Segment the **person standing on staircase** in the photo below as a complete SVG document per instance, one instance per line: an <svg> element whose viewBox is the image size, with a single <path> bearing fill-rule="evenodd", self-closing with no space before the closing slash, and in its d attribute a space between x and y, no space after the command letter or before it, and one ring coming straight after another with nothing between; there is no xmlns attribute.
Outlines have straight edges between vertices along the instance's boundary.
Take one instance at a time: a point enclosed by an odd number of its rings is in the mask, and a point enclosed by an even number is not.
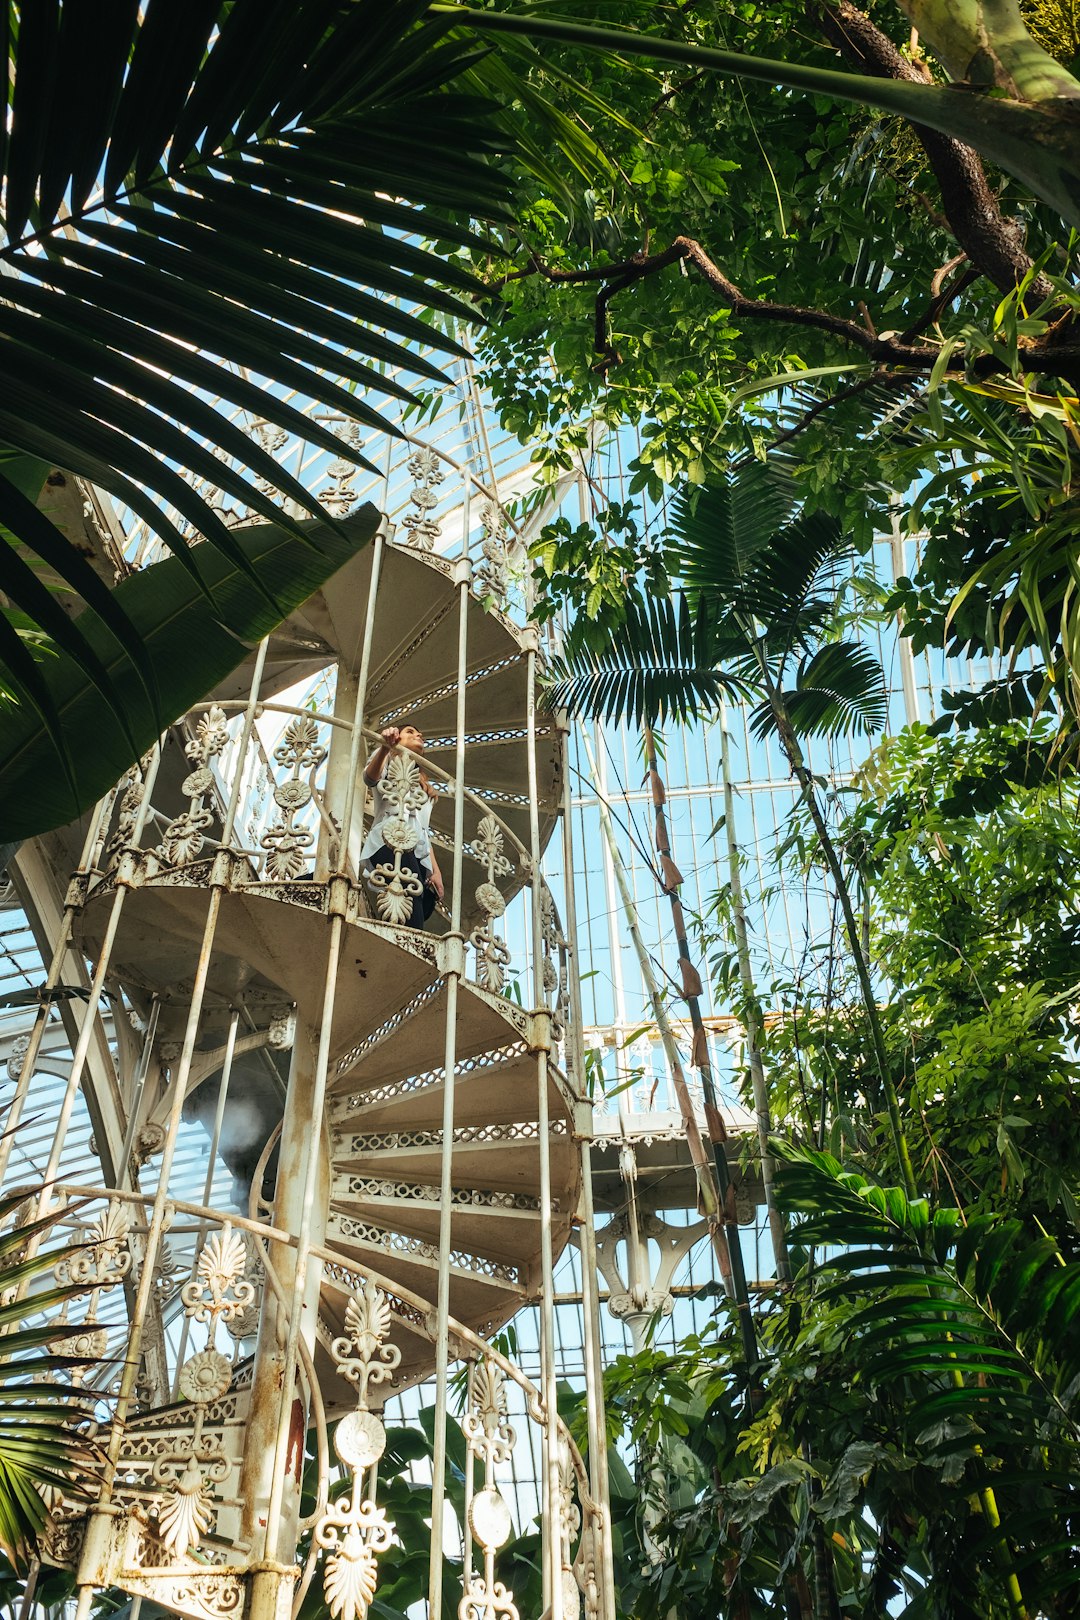
<svg viewBox="0 0 1080 1620"><path fill-rule="evenodd" d="M360 859L370 872L379 867L394 867L396 853L385 840L384 830L387 820L400 814L398 805L391 802L383 789L382 781L390 759L396 751L403 750L415 755L422 755L425 744L423 733L410 723L400 727L389 725L381 731L382 742L368 760L363 773L364 780L372 792L374 804L373 821L361 851ZM444 893L443 879L430 838L430 816L437 795L421 766L418 779L425 792L425 801L419 808L406 810L406 817L417 838L413 848L399 852L401 868L418 878L423 887L413 898L411 916L404 920L406 926L422 929Z"/></svg>

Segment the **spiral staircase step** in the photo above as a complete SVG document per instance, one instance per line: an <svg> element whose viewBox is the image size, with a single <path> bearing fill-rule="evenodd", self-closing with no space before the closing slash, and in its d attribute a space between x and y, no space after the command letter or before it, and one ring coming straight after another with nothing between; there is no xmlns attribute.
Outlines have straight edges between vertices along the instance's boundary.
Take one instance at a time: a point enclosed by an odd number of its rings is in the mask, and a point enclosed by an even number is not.
<svg viewBox="0 0 1080 1620"><path fill-rule="evenodd" d="M455 1127L453 1134L452 1178L457 1184L508 1192L537 1192L540 1184L537 1157L539 1129L534 1121L505 1124ZM441 1159L441 1130L410 1129L383 1133L351 1133L338 1139L334 1157L335 1169L358 1174L385 1175L389 1165L399 1167L403 1176L411 1181L435 1181L439 1178ZM551 1127L552 1183L564 1186L575 1184L571 1168L577 1156L566 1120L555 1119Z"/></svg>
<svg viewBox="0 0 1080 1620"><path fill-rule="evenodd" d="M454 1093L454 1120L463 1126L511 1122L536 1116L538 1104L535 1057L520 1043L469 1060L476 1066L458 1065L455 1070ZM393 1129L406 1118L410 1128L438 1128L442 1122L446 1075L442 1068L336 1097L330 1116L335 1131ZM549 1073L549 1106L556 1114L564 1104L556 1078Z"/></svg>
<svg viewBox="0 0 1080 1620"><path fill-rule="evenodd" d="M458 1187L452 1193L451 1236L454 1247L488 1259L503 1259L523 1266L535 1256L539 1245L540 1204L537 1196ZM392 1224L396 1230L413 1237L437 1240L440 1223L439 1187L435 1184L370 1177L341 1178L351 1190L340 1196L332 1192L331 1208L380 1224Z"/></svg>

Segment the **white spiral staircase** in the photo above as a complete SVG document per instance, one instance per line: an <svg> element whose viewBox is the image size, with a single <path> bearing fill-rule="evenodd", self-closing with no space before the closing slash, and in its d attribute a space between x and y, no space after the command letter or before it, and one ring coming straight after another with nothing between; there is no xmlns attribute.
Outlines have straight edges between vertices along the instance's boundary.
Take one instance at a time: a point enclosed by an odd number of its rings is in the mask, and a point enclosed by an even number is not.
<svg viewBox="0 0 1080 1620"><path fill-rule="evenodd" d="M63 1320L70 1339L89 1332L100 1355L99 1292L124 1283L126 1311L113 1313L110 1355L139 1357L138 1378L115 1407L89 1399L107 1455L102 1501L61 1503L49 1528L48 1559L75 1571L82 1595L112 1585L201 1620L293 1612L312 1572L295 1569L303 1427L315 1424L325 1476L325 1418L355 1412L337 1453L355 1479L345 1510L322 1504L315 1541L327 1550L327 1602L341 1620L367 1614L366 1582L387 1539L373 1499L379 1406L386 1396L432 1373L443 1355L479 1357L472 1452L486 1480L468 1534L483 1562L475 1595L480 1615L502 1524L494 1479L502 1378L518 1376L482 1343L540 1290L579 1210L580 1150L589 1114L568 1056L569 958L556 907L535 863L562 810L562 737L535 705L536 637L480 597L463 564L382 538L366 548L272 638L260 667L254 657L165 743L159 762L123 783L86 847L84 827L42 839L33 859L56 876L87 854L62 912L96 979L147 1033L113 1042L139 1172L123 1167L115 1188L58 1186L57 1199L90 1248L98 1291ZM350 767L382 725L406 718L423 729L437 801L431 822L448 898L423 934L385 922L354 868L363 807L355 795L348 838L340 835ZM200 1086L215 1098L220 1142L230 1138L230 1106L257 1112L262 1136L246 1209L212 1209L169 1188L167 1165L183 1109L198 1111ZM556 1555L563 1615L581 1590L596 1612L596 1552L573 1532L575 1484L590 1532L602 1514L541 1390L529 1394L567 1481ZM177 1292L138 1281L181 1228L186 1285ZM337 694L305 709L288 688L333 667ZM349 719L359 689L365 734L358 756ZM454 932L448 910L460 861L460 925ZM86 1084L94 1053L88 1048L71 1085ZM462 670L466 729L456 728ZM441 1217L449 1175L449 1243ZM376 527L368 508L349 521ZM167 1164L154 1189L154 1154ZM442 1155L448 1117L453 1151Z"/></svg>

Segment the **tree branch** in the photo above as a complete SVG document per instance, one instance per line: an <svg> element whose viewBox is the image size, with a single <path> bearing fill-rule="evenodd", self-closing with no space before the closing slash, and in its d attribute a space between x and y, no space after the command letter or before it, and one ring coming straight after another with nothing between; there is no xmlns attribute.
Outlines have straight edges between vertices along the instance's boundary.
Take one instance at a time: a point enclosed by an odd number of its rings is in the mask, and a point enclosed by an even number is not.
<svg viewBox="0 0 1080 1620"><path fill-rule="evenodd" d="M875 388L893 387L899 390L916 386L910 377L881 368L832 394L819 400L805 411L798 421L774 437L766 448L774 450L793 440L817 419L835 406Z"/></svg>
<svg viewBox="0 0 1080 1620"><path fill-rule="evenodd" d="M1003 217L978 155L963 143L913 122L911 126L923 148L937 180L949 228L973 265L1003 293L1011 292L1030 270L1033 261L1024 248L1017 225ZM846 60L871 76L927 84L927 75L904 57L890 39L849 0L822 6L818 14L821 32ZM1046 277L1037 276L1031 291L1040 303L1054 291Z"/></svg>
<svg viewBox="0 0 1080 1620"><path fill-rule="evenodd" d="M622 359L610 339L607 320L610 301L618 292L680 260L691 263L728 309L738 317L820 330L858 349L878 366L918 372L930 372L938 358L939 348L910 340L908 334L875 334L858 322L818 309L748 297L723 273L697 240L680 235L666 248L652 255L641 251L624 260L601 267L566 270L549 267L532 251L530 267L492 282L494 288L535 273L556 284L602 283L596 306L595 349L601 357L595 369L604 371ZM1076 380L1080 379L1080 345L1060 342L1061 332L1056 326L1046 343L1030 343L1022 351L1024 370ZM992 355L982 355L971 368L978 375L993 375L1008 368ZM947 365L948 374L963 374L965 367L964 351L958 349ZM961 289L955 282L941 297L952 296ZM916 321L914 331L922 326L925 316Z"/></svg>

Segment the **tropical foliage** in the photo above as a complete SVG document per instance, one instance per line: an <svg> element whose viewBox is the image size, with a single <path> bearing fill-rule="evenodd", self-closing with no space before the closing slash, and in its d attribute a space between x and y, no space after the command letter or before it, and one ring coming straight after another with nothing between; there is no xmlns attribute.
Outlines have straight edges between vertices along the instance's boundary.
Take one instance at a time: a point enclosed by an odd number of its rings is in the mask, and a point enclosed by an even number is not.
<svg viewBox="0 0 1080 1620"><path fill-rule="evenodd" d="M213 508L215 489L293 537L295 577L312 590L346 554L288 513L327 519L313 493L262 446L260 424L277 424L316 449L371 467L361 449L299 406L314 401L367 431L395 433L376 402L409 402L418 380L442 381L442 364L462 352L453 323L470 321L475 281L466 268L417 244L436 234L463 248L479 241L450 214L505 215L506 183L489 160L502 144L493 104L461 78L478 54L418 3L296 6L123 4L100 11L37 1L14 9L0 150L0 263L3 269L0 501L0 674L10 702L28 711L51 738L74 794L80 766L61 692L78 676L91 685L134 761L146 732L123 677L134 669L158 731L178 714L178 694L163 689L149 639L158 621L111 587L117 557L87 555L36 504L52 468L93 482L149 527L205 602L196 626L196 598L187 605L193 660L218 620L230 623L218 586L235 575L265 611L233 633L259 636L302 598L285 588L284 550L265 568ZM218 677L220 647L202 672L201 693ZM9 746L21 748L28 720L18 717Z"/></svg>
<svg viewBox="0 0 1080 1620"><path fill-rule="evenodd" d="M796 486L775 468L755 463L736 476L679 497L674 508L669 566L687 585L676 597L630 596L620 625L602 640L586 616L577 620L567 636L565 658L556 665L547 702L600 717L630 716L636 723L695 718L716 709L723 696L749 692L758 699L749 721L754 734L764 735L784 727L799 735L874 731L884 722L885 694L880 666L858 641L834 638L842 598L852 590L853 551L834 517L800 510Z"/></svg>
<svg viewBox="0 0 1080 1620"><path fill-rule="evenodd" d="M860 800L836 830L866 900L867 932L889 1065L909 1116L918 1186L973 1213L1017 1214L1035 1231L1050 1230L1068 1255L1077 1255L1080 1233L1075 986L1080 977L1080 944L1076 931L1078 837L1075 795L1054 782L1030 788L1002 785L1000 770L1023 745L1026 733L1016 723L977 737L935 738L915 727L876 750L861 774ZM763 1039L774 1111L799 1134L887 1175L866 1108L877 1082L866 1021L840 941L825 935L815 942L820 961L831 963L828 994L820 997L791 981L774 983L771 1004L777 1011ZM803 871L817 860L813 828L790 844L788 861Z"/></svg>
<svg viewBox="0 0 1080 1620"><path fill-rule="evenodd" d="M796 1614L936 1617L1072 1614L1078 1572L1070 1521L1076 1510L1077 1418L1075 1403L1080 1272L1047 1237L1032 1237L1021 1223L966 1217L953 1206L933 1206L843 1167L829 1155L779 1144L781 1197L790 1214L801 1267L765 1317L762 1405L749 1425L739 1410L740 1369L731 1324L721 1312L708 1331L684 1343L674 1356L654 1350L616 1363L606 1378L612 1414L635 1438L641 1459L637 1492L617 1503L626 1555L627 1611L639 1615L722 1613L750 1620L784 1611L785 1563L795 1570ZM993 1482L1000 1524L986 1511L986 1483Z"/></svg>
<svg viewBox="0 0 1080 1620"><path fill-rule="evenodd" d="M12 1224L0 1237L0 1460L0 1550L16 1574L24 1576L46 1516L45 1492L58 1489L77 1496L80 1477L92 1473L99 1459L95 1445L85 1437L86 1406L75 1391L57 1382L57 1374L81 1364L57 1340L57 1324L27 1325L26 1287L39 1280L34 1293L34 1311L47 1311L82 1291L85 1287L49 1285L48 1276L56 1257L54 1253L34 1251L34 1239L50 1224L51 1216L38 1221L19 1221L29 1193L24 1187L0 1199L0 1225Z"/></svg>
<svg viewBox="0 0 1080 1620"><path fill-rule="evenodd" d="M550 701L605 716L682 724L749 697L757 736L777 735L798 790L784 857L836 898L824 998L781 984L764 1046L793 1276L759 1304L751 1357L727 1310L676 1355L620 1361L608 1378L612 1417L638 1448L636 1482L613 1460L625 1612L830 1620L901 1610L909 1620L1015 1620L1075 1612L1077 1391L1076 808L1069 775L1080 729L1076 540L1075 200L1080 173L1072 35L1041 13L1035 39L1011 3L733 4L430 5L426 0L79 5L40 0L14 8L0 164L5 299L0 311L0 655L6 839L59 823L84 805L368 536L371 524L334 525L248 429L271 423L320 452L368 464L363 437L395 432L385 410L419 402L461 352L459 326L489 316L480 352L504 425L530 443L548 483L579 473L592 509L547 525L532 550L544 618L568 604L577 620ZM991 683L955 694L938 722L874 753L842 815L812 770L807 738L875 735L887 717L882 673L856 628L878 606L859 558L890 527L926 541L890 600L915 648L1017 656ZM6 1336L11 1437L0 1427L0 1546L21 1561L41 1516L38 1490L72 1466L65 1414L39 1400L40 1344ZM85 558L50 515L48 484L58 473L108 491L174 555L118 585L104 547ZM410 1442L393 1435L385 1484L399 1526L422 1536L424 1493L407 1479ZM746 1010L758 987L731 969L730 896L720 897L717 986ZM403 1558L378 1601L401 1613L423 1595L423 1555ZM588 488L586 460L606 431L618 499ZM510 1548L515 1589L538 1604L528 1539ZM239 533L221 521L212 488L264 522ZM360 426L350 441L299 407L308 400Z"/></svg>
<svg viewBox="0 0 1080 1620"><path fill-rule="evenodd" d="M722 883L709 940L718 1006L737 1008L757 1030L774 1124L799 1149L774 1145L793 1276L763 1297L755 1316L761 1365L751 1368L725 1301L710 1328L675 1352L623 1359L608 1375L613 1426L638 1448L634 1485L618 1494L619 1588L628 1614L965 1617L1066 1615L1075 1609L1074 1265L1076 1257L1074 844L1076 720L1074 247L1063 225L1075 203L967 127L962 146L854 107L796 93L837 62L932 102L931 81L974 81L980 65L1006 95L966 96L966 108L1040 99L1012 73L1020 58L1075 97L1067 18L1039 7L1039 39L1067 68L1032 50L1018 13L988 20L981 64L969 50L975 7L734 7L702 1L677 9L576 7L574 25L544 9L551 54L624 112L623 126L593 122L621 176L606 187L546 188L518 173L516 229L481 269L498 304L481 349L504 424L528 442L551 483L581 471L585 511L550 524L532 547L543 616L567 606L571 632L549 699L588 714L677 727L749 698L756 733L776 732L799 790L776 883L824 896L832 924L807 939L807 959L755 981L738 948L734 890ZM824 791L822 735L878 736L886 717L883 687L863 631L880 613L900 615L914 652L1007 656L988 682L960 674L933 724L880 746L847 792ZM918 536L916 563L884 602L863 577L873 536ZM714 47L771 58L762 83L725 77L745 69ZM613 20L649 35L614 57ZM478 31L520 26L472 13ZM752 490L780 503L754 511Z"/></svg>

